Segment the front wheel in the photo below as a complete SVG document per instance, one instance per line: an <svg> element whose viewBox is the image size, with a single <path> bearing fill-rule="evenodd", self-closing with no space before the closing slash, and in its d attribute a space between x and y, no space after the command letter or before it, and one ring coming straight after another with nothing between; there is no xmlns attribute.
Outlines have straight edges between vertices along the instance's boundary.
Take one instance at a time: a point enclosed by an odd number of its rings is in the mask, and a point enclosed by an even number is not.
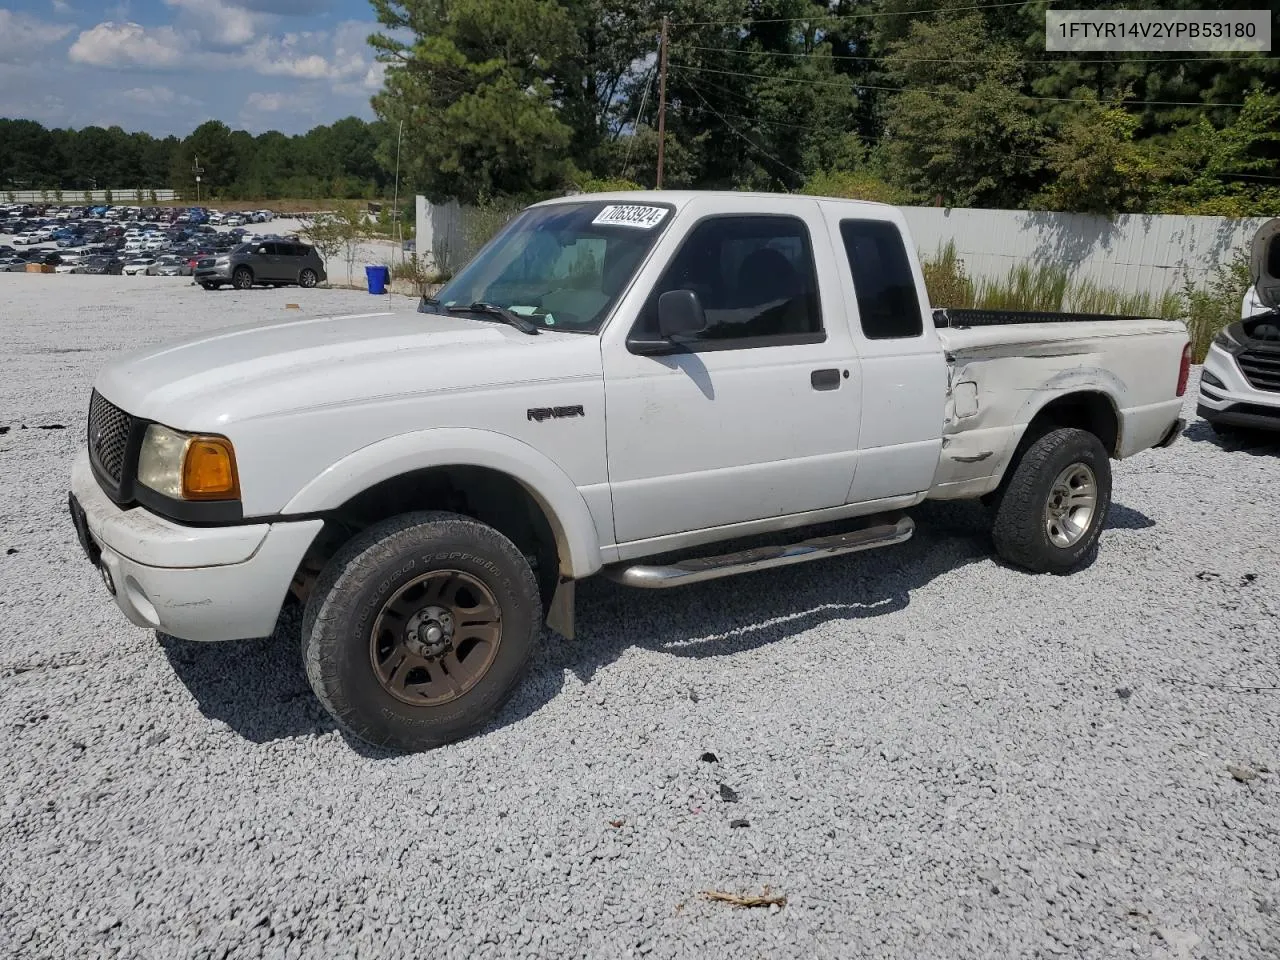
<svg viewBox="0 0 1280 960"><path fill-rule="evenodd" d="M993 535L996 551L1002 559L1033 572L1067 574L1078 567L1097 543L1111 504L1112 480L1108 453L1096 436L1081 429L1061 428L1050 431L1032 444L1013 467L1012 477L999 493Z"/></svg>
<svg viewBox="0 0 1280 960"><path fill-rule="evenodd" d="M253 276L251 271L246 267L239 267L234 271L232 281L235 288L239 290L247 290L251 288L253 284Z"/></svg>
<svg viewBox="0 0 1280 960"><path fill-rule="evenodd" d="M326 565L307 602L302 637L305 668L314 693L344 729L368 743L403 751L419 751L461 739L477 731L494 715L516 687L542 628L539 590L528 562L511 541L493 528L454 513L426 512L403 515L373 526L353 539Z"/></svg>
<svg viewBox="0 0 1280 960"><path fill-rule="evenodd" d="M302 288L310 288L315 287L318 279L315 271L308 268L301 271L299 278L299 283Z"/></svg>

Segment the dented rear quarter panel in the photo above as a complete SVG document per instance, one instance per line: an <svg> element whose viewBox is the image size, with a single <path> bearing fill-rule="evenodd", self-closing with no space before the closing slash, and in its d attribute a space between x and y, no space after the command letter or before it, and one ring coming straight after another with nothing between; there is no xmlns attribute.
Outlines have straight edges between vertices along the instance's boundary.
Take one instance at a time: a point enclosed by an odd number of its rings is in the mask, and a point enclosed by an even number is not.
<svg viewBox="0 0 1280 960"><path fill-rule="evenodd" d="M1188 339L1183 322L1154 319L1022 324L967 329L945 328L937 331L948 360L949 380L943 431L943 449L931 496L939 499L976 496L995 489L1028 424L1051 400L1074 393L1097 392L1107 397L1118 414L1119 436L1114 456L1123 459L1155 444L1178 414L1177 381L1183 348Z"/></svg>

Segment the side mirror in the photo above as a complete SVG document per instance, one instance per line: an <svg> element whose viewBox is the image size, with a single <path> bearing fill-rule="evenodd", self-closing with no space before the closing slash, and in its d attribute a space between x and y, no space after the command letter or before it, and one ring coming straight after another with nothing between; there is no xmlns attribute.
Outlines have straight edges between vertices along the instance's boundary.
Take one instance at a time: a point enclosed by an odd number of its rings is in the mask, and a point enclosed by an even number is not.
<svg viewBox="0 0 1280 960"><path fill-rule="evenodd" d="M657 306L657 314L659 334L665 340L697 334L706 329L707 322L703 308L697 295L693 290L671 290L660 296Z"/></svg>
<svg viewBox="0 0 1280 960"><path fill-rule="evenodd" d="M696 293L689 290L673 290L660 295L657 304L658 335L650 339L630 338L627 342L628 350L634 354L654 356L683 352L679 339L699 333L706 329L707 323L704 310Z"/></svg>

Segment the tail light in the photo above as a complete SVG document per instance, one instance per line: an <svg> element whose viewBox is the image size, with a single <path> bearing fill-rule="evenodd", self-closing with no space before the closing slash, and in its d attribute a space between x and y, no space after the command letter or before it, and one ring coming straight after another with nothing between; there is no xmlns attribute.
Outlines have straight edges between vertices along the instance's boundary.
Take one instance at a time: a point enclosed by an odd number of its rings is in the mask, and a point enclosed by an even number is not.
<svg viewBox="0 0 1280 960"><path fill-rule="evenodd" d="M1181 397L1185 394L1188 383L1190 369L1191 355L1191 345L1189 343L1184 346L1181 357L1178 379L1176 396Z"/></svg>

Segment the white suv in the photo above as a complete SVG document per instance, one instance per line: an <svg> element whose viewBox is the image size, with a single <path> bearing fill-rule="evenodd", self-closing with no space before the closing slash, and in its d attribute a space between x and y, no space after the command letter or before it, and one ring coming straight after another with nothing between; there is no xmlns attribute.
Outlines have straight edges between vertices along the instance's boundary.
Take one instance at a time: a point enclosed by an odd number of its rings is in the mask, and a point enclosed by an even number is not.
<svg viewBox="0 0 1280 960"><path fill-rule="evenodd" d="M1280 431L1280 217L1266 222L1255 235L1251 252L1251 276L1254 282L1242 305L1242 319L1219 332L1208 350L1201 377L1197 413L1219 433L1259 430Z"/></svg>

